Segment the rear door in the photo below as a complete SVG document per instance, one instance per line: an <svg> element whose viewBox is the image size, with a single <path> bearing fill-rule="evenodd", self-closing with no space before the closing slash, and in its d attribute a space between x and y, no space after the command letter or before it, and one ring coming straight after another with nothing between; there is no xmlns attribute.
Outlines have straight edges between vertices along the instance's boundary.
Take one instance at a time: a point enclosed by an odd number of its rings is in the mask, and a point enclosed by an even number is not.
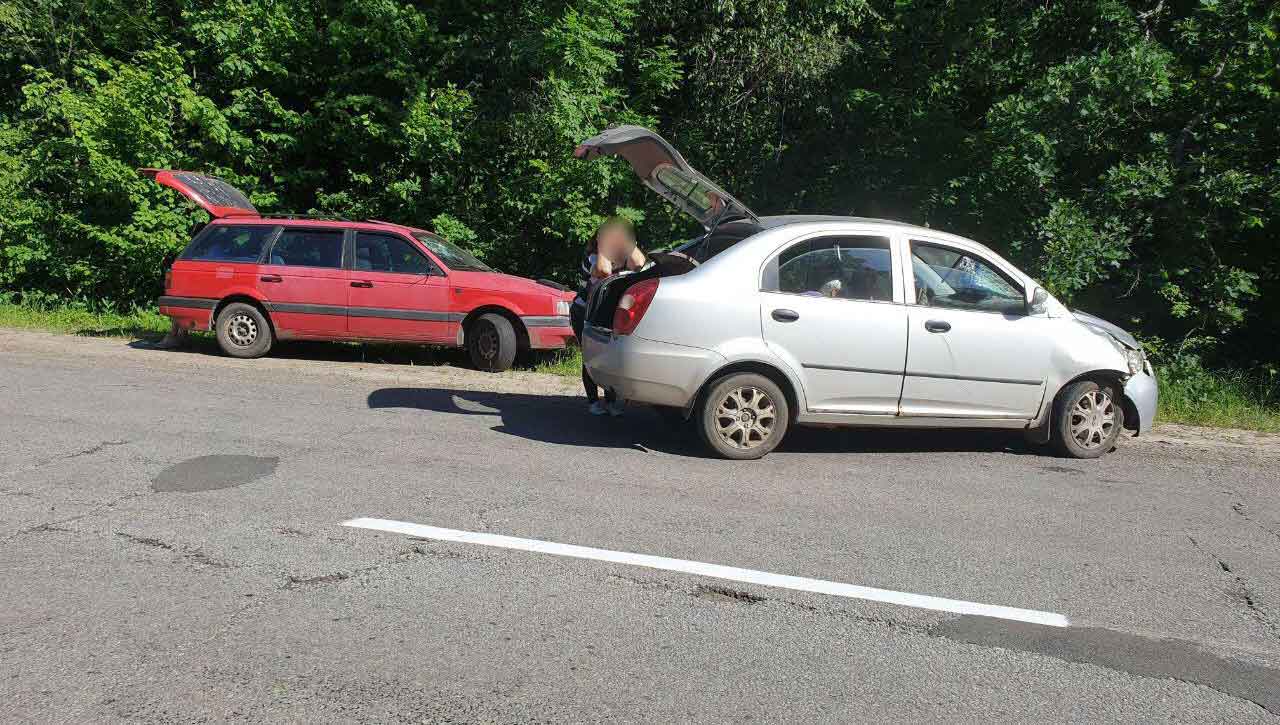
<svg viewBox="0 0 1280 725"><path fill-rule="evenodd" d="M456 342L448 283L443 270L412 241L395 233L357 231L355 235L353 263L348 286L348 329L352 337L426 341L450 343Z"/></svg>
<svg viewBox="0 0 1280 725"><path fill-rule="evenodd" d="M185 171L145 168L137 170L140 175L155 180L158 184L175 189L203 208L215 218L236 217L260 217L259 212L242 192L221 179L203 174Z"/></svg>
<svg viewBox="0 0 1280 725"><path fill-rule="evenodd" d="M767 344L798 363L810 411L820 412L893 415L898 412L907 342L907 317L893 242L888 236L825 233L794 240L766 264L760 297L762 333Z"/></svg>
<svg viewBox="0 0 1280 725"><path fill-rule="evenodd" d="M344 267L345 232L342 228L318 226L284 226L271 248L265 264L259 270L258 289L268 303L277 332L286 337L292 335L308 337L345 337L347 333L348 275Z"/></svg>
<svg viewBox="0 0 1280 725"><path fill-rule="evenodd" d="M606 155L616 155L626 159L642 182L669 202L695 218L708 230L717 223L737 219L757 220L756 215L743 204L695 170L666 140L652 131L638 126L621 125L581 142L573 151L577 158L591 159Z"/></svg>

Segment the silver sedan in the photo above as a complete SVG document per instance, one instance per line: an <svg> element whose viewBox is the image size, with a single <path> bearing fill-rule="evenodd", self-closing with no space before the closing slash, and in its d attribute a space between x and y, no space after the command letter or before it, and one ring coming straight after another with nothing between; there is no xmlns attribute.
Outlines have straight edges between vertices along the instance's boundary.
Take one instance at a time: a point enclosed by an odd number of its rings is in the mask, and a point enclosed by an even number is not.
<svg viewBox="0 0 1280 725"><path fill-rule="evenodd" d="M707 233L669 253L654 253L647 269L610 278L596 288L589 301L583 347L585 364L594 379L628 400L660 406L675 417L692 420L711 449L726 458L756 459L776 448L791 425L834 425L924 428L1001 428L1022 430L1033 443L1052 443L1062 455L1095 458L1112 449L1123 429L1146 433L1153 423L1157 397L1156 380L1138 342L1127 332L1098 318L1068 309L1019 269L982 244L947 233L886 220L829 216L759 216L694 170L664 139L645 129L623 125L583 142L575 152L579 157L622 156L647 186L701 222Z"/></svg>

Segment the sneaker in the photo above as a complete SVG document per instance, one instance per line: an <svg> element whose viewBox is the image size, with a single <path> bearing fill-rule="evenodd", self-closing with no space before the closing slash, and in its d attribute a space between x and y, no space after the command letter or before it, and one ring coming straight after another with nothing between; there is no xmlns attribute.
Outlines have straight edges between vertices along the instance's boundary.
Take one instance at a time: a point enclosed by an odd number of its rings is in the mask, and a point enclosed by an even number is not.
<svg viewBox="0 0 1280 725"><path fill-rule="evenodd" d="M588 408L589 415L597 416L601 416L609 412L604 403L598 400L591 402Z"/></svg>
<svg viewBox="0 0 1280 725"><path fill-rule="evenodd" d="M609 415L613 417L619 417L624 414L625 406L625 402L620 400L619 400L609 404L608 409Z"/></svg>

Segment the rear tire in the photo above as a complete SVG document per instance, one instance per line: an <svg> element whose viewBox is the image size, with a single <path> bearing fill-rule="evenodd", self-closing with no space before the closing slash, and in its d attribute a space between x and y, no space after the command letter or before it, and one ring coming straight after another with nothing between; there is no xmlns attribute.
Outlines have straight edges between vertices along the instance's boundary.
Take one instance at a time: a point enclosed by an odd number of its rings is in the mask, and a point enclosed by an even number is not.
<svg viewBox="0 0 1280 725"><path fill-rule="evenodd" d="M696 421L703 440L719 456L734 460L751 460L763 457L776 448L785 435L789 424L789 411L786 397L782 391L771 379L755 373L734 373L714 383L698 404Z"/></svg>
<svg viewBox="0 0 1280 725"><path fill-rule="evenodd" d="M512 323L504 316L494 313L482 314L468 326L465 337L467 350L473 365L479 370L491 372L501 372L511 368L518 352L518 339Z"/></svg>
<svg viewBox="0 0 1280 725"><path fill-rule="evenodd" d="M245 359L257 358L266 355L273 345L274 337L271 326L265 315L258 308L245 303L235 302L225 306L218 315L216 322L216 335L220 348L229 356Z"/></svg>
<svg viewBox="0 0 1280 725"><path fill-rule="evenodd" d="M1088 380L1069 384L1055 400L1053 412L1053 427L1051 439L1055 449L1063 456L1080 459L1092 459L1100 457L1114 448L1124 424L1123 409L1114 387Z"/></svg>

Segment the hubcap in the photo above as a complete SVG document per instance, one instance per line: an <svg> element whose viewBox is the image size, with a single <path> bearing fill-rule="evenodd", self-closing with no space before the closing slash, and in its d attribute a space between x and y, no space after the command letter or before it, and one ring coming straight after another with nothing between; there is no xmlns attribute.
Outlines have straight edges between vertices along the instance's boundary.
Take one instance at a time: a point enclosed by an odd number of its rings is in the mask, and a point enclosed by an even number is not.
<svg viewBox="0 0 1280 725"><path fill-rule="evenodd" d="M775 404L765 392L753 386L742 386L731 390L724 396L716 407L714 424L716 432L725 443L734 448L749 449L763 444L770 435L776 422Z"/></svg>
<svg viewBox="0 0 1280 725"><path fill-rule="evenodd" d="M1109 394L1101 390L1087 392L1077 400L1071 411L1070 428L1072 437L1085 449L1096 449L1109 440L1115 425L1115 408Z"/></svg>
<svg viewBox="0 0 1280 725"><path fill-rule="evenodd" d="M249 315L242 313L234 316L229 322L227 328L227 338L233 344L240 347L248 347L256 341L259 331L256 321Z"/></svg>

